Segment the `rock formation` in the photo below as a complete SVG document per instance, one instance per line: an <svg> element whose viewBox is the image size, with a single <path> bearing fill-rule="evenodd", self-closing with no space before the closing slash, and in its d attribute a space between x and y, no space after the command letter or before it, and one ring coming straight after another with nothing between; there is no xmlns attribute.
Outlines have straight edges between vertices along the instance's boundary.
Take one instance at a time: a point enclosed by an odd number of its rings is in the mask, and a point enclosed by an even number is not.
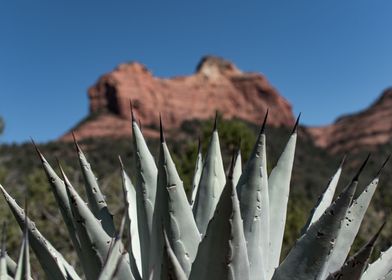
<svg viewBox="0 0 392 280"><path fill-rule="evenodd" d="M334 124L322 127L308 128L308 131L314 140L317 146L324 148L333 153L342 152L352 152L364 147L369 148L389 142L392 138L392 87L383 92L380 98L367 109L357 113L338 118Z"/></svg>
<svg viewBox="0 0 392 280"><path fill-rule="evenodd" d="M76 127L74 129L79 138L96 137L118 137L130 135L129 113L129 102L132 98L136 114L143 125L144 132L149 136L155 136L159 123L157 116L161 113L167 129L179 128L183 121L194 119L208 119L213 117L218 110L224 118L238 118L255 123L261 123L266 109L269 108L270 112L268 121L271 126L291 126L294 122L291 106L277 91L262 74L241 72L235 65L228 61L218 57L206 56L199 62L194 75L166 79L154 77L146 67L136 62L119 65L114 71L104 75L89 89L88 94L90 102L90 116ZM69 141L72 137L68 132L60 139Z"/></svg>

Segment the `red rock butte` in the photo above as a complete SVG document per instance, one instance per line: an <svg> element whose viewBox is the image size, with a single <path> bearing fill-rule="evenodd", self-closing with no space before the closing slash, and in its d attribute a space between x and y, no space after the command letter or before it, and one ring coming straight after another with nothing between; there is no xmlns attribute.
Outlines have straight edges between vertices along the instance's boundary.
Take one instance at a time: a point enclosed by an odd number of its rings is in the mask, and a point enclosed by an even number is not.
<svg viewBox="0 0 392 280"><path fill-rule="evenodd" d="M195 119L212 119L217 111L226 119L237 118L257 124L261 123L267 108L269 108L269 115L268 124L274 126L292 126L295 121L291 106L268 81L265 76L259 73L242 72L232 63L222 58L211 56L205 56L198 65L195 74L167 79L155 77L145 66L136 62L121 64L113 71L102 76L88 91L90 114L73 129L79 139L94 137L122 137L131 135L129 102L132 100L136 117L141 121L145 135L153 137L158 135L157 130L159 126L159 113L161 113L166 129L178 129L184 121ZM72 136L69 132L62 136L60 140L71 140Z"/></svg>
<svg viewBox="0 0 392 280"><path fill-rule="evenodd" d="M322 127L307 128L316 145L327 150L332 153L351 152L364 148L370 148L385 144L390 142L392 138L392 124L391 120L392 114L392 88L387 88L382 94L370 107L360 112L340 117L333 124Z"/></svg>

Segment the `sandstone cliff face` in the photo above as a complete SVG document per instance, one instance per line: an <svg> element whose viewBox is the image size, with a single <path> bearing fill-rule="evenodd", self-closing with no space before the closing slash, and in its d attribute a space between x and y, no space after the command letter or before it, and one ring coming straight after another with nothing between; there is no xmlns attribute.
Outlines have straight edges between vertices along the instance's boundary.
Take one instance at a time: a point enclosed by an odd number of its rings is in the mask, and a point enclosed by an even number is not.
<svg viewBox="0 0 392 280"><path fill-rule="evenodd" d="M129 102L131 98L136 114L143 125L144 131L148 136L157 136L156 132L159 125L158 117L161 113L167 129L178 128L183 121L194 119L208 119L213 117L218 110L224 118L238 118L255 123L261 123L267 107L270 111L268 122L274 126L291 126L294 122L291 106L277 91L261 73L246 73L239 70L235 65L228 61L217 57L204 57L198 65L194 75L165 79L154 77L146 67L138 63L121 64L113 71L101 77L94 86L89 89L88 94L90 101L90 113L93 117L76 127L75 131L79 138L94 137L116 137L125 136L131 133L129 121ZM70 140L72 136L68 133L61 138L65 140Z"/></svg>
<svg viewBox="0 0 392 280"><path fill-rule="evenodd" d="M334 153L343 152L353 152L364 147L369 148L389 142L392 138L392 87L383 92L380 98L367 109L355 114L341 117L333 124L323 127L307 128L308 131L316 143L320 147L325 148Z"/></svg>

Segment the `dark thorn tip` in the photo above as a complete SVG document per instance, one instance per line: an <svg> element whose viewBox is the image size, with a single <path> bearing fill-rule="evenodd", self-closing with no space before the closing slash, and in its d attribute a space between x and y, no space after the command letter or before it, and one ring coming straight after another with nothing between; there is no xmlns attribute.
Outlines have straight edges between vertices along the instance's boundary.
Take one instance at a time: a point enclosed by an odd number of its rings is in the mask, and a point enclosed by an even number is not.
<svg viewBox="0 0 392 280"><path fill-rule="evenodd" d="M264 134L265 132L266 125L269 112L269 108L267 108L266 112L262 125L260 132L260 134Z"/></svg>
<svg viewBox="0 0 392 280"><path fill-rule="evenodd" d="M77 152L81 152L81 149L77 141L74 131L72 131L72 134L75 147Z"/></svg>
<svg viewBox="0 0 392 280"><path fill-rule="evenodd" d="M233 152L231 159L231 160L228 176L229 180L231 180L233 178L234 166L236 158L236 152Z"/></svg>
<svg viewBox="0 0 392 280"><path fill-rule="evenodd" d="M56 156L56 159L58 166L60 170L61 175L65 185L66 187L68 184L68 179L61 164L59 159Z"/></svg>
<svg viewBox="0 0 392 280"><path fill-rule="evenodd" d="M33 138L30 137L32 143L41 161L44 162L45 159L44 158L43 154L41 152L33 139Z"/></svg>
<svg viewBox="0 0 392 280"><path fill-rule="evenodd" d="M392 154L389 154L378 171L376 175L376 177L379 177L381 174L385 166L386 166L390 159L391 155Z"/></svg>
<svg viewBox="0 0 392 280"><path fill-rule="evenodd" d="M213 129L213 133L215 131L217 131L218 116L218 111L216 111L215 116Z"/></svg>
<svg viewBox="0 0 392 280"><path fill-rule="evenodd" d="M163 142L164 144L165 140L163 129L162 118L161 114L159 114L160 128L160 140L162 144Z"/></svg>
<svg viewBox="0 0 392 280"><path fill-rule="evenodd" d="M340 165L339 163L339 168L342 169L347 158L347 154L345 154L341 160Z"/></svg>
<svg viewBox="0 0 392 280"><path fill-rule="evenodd" d="M300 112L297 118L291 134L293 134L297 133L297 130L299 123L301 115L301 112Z"/></svg>
<svg viewBox="0 0 392 280"><path fill-rule="evenodd" d="M352 181L358 181L359 177L367 163L370 157L370 153L369 153L365 160L362 164L361 166L354 177L353 177Z"/></svg>
<svg viewBox="0 0 392 280"><path fill-rule="evenodd" d="M374 245L386 224L386 220L385 220L378 230L373 237L369 240L368 245L368 246L372 246Z"/></svg>
<svg viewBox="0 0 392 280"><path fill-rule="evenodd" d="M131 118L132 122L136 122L136 119L134 113L132 100L130 97L129 102L130 100L130 104Z"/></svg>

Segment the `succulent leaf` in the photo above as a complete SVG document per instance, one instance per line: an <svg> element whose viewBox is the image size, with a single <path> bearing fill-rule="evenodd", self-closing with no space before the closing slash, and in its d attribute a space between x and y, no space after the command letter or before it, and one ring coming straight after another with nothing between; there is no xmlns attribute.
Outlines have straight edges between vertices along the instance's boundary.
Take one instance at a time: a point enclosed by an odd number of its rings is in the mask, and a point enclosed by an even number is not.
<svg viewBox="0 0 392 280"><path fill-rule="evenodd" d="M162 224L168 236L170 243L172 249L183 269L186 275L189 275L192 263L195 259L199 243L201 238L193 216L191 208L189 205L183 185L170 154L165 141L162 137L158 167L158 183L156 201L156 210L154 214L154 221L153 248L156 255L151 265L156 268L155 272L157 277L161 274L158 270L160 266L163 252L164 242L162 234Z"/></svg>
<svg viewBox="0 0 392 280"><path fill-rule="evenodd" d="M80 165L85 183L85 188L87 196L89 206L91 211L98 220L100 220L103 228L110 237L115 237L115 228L113 222L113 218L112 214L108 210L107 204L98 184L97 179L92 170L91 166L81 148L77 142L74 134L73 133L74 141L79 160Z"/></svg>
<svg viewBox="0 0 392 280"><path fill-rule="evenodd" d="M21 280L30 279L31 277L30 257L29 250L28 234L27 219L27 209L25 212L25 220L23 238L21 247L19 255L18 261L14 278L16 280Z"/></svg>
<svg viewBox="0 0 392 280"><path fill-rule="evenodd" d="M209 223L205 236L200 244L195 261L194 261L189 279L191 280L206 279L204 280L226 279L237 280L235 279L249 280L249 264L245 238L237 193L232 180L232 166L227 182L218 203L213 217Z"/></svg>
<svg viewBox="0 0 392 280"><path fill-rule="evenodd" d="M128 229L128 234L130 238L131 244L132 254L134 259L136 263L137 269L139 273L142 271L142 267L141 250L139 234L137 216L136 196L136 192L131 180L127 174L122 163L121 158L120 160L121 164L122 184L126 210L125 208L126 213Z"/></svg>
<svg viewBox="0 0 392 280"><path fill-rule="evenodd" d="M242 160L240 147L237 151L237 153L235 159L233 175L233 182L234 186L237 186L237 184L242 173Z"/></svg>
<svg viewBox="0 0 392 280"><path fill-rule="evenodd" d="M67 279L80 280L80 278L76 273L73 268L63 257L51 244L48 240L46 240L35 226L35 224L29 219L27 219L28 226L28 230L29 242L48 279L54 279L65 280ZM6 201L19 225L23 230L25 222L24 217L24 211L8 193L7 193L2 185L0 185L0 189L4 196Z"/></svg>
<svg viewBox="0 0 392 280"><path fill-rule="evenodd" d="M332 205L330 205L320 219L311 225L304 235L299 239L284 260L276 270L273 276L272 280L280 280L293 279L293 275L298 280L318 279L319 274L325 263L336 238L342 221L351 202L357 186L357 181L353 180L342 192Z"/></svg>
<svg viewBox="0 0 392 280"><path fill-rule="evenodd" d="M84 270L84 262L85 261L82 257L80 243L76 234L74 221L65 185L64 183L58 176L33 141L33 144L41 161L43 168L56 201L60 210L60 212L66 225L70 238L78 256L81 261L81 263Z"/></svg>
<svg viewBox="0 0 392 280"><path fill-rule="evenodd" d="M271 278L276 268L279 264L285 226L286 221L288 197L289 197L291 174L294 161L295 150L297 138L297 133L295 128L287 144L276 165L273 169L268 179L269 197L269 202L270 226L269 228L270 244L268 252L268 265L266 271L267 279Z"/></svg>
<svg viewBox="0 0 392 280"><path fill-rule="evenodd" d="M324 268L323 278L336 271L343 265L345 261L357 234L359 230L362 221L375 191L378 185L379 178L377 177L369 184L359 196L358 198L354 200L352 204L347 211L345 218L340 229L330 256Z"/></svg>
<svg viewBox="0 0 392 280"><path fill-rule="evenodd" d="M157 168L154 159L149 150L141 131L138 126L134 117L133 116L132 121L133 140L136 160L135 164L137 177L136 178L136 189L138 225L140 241L142 265L142 275L149 275L149 255L151 243L152 225L156 197L157 177Z"/></svg>
<svg viewBox="0 0 392 280"><path fill-rule="evenodd" d="M221 194L226 182L225 173L222 160L218 132L215 126L210 140L202 171L199 185L193 209L194 216L200 233L204 236L209 222L213 215Z"/></svg>
<svg viewBox="0 0 392 280"><path fill-rule="evenodd" d="M374 245L381 231L385 224L383 224L376 234L372 238L353 256L348 260L345 263L338 271L328 276L327 280L356 280L361 278L362 273L367 265L374 248Z"/></svg>
<svg viewBox="0 0 392 280"><path fill-rule="evenodd" d="M194 172L192 183L192 189L190 199L190 204L192 208L193 208L196 197L197 191L198 193L198 188L202 171L203 163L202 156L200 138L199 140L198 149L196 162Z"/></svg>
<svg viewBox="0 0 392 280"><path fill-rule="evenodd" d="M382 252L381 251L381 256L374 262L369 265L363 274L361 280L387 279L389 279L392 277L392 247L389 247L386 251Z"/></svg>
<svg viewBox="0 0 392 280"><path fill-rule="evenodd" d="M304 234L308 228L322 216L327 208L328 208L333 200L333 199L335 192L342 171L342 167L345 159L344 157L343 159L337 170L333 176L330 179L326 188L322 194L319 198L315 206L312 210L310 215L303 229L302 230L302 234Z"/></svg>
<svg viewBox="0 0 392 280"><path fill-rule="evenodd" d="M161 280L187 280L188 278L183 270L181 265L180 264L171 247L170 242L165 231L164 232L164 246L163 257L161 275Z"/></svg>
<svg viewBox="0 0 392 280"><path fill-rule="evenodd" d="M243 221L244 232L246 241L250 267L250 279L267 279L265 273L266 267L268 263L267 255L269 248L269 203L268 184L267 171L266 148L266 137L264 133L265 119L264 124L258 137L252 152L237 185L237 191L240 203L241 213Z"/></svg>
<svg viewBox="0 0 392 280"><path fill-rule="evenodd" d="M116 237L109 251L107 259L105 263L98 279L99 280L109 280L113 279L116 275L117 270L121 260L125 255L122 249L122 246L120 237ZM132 279L133 280L133 278L129 278L127 279Z"/></svg>
<svg viewBox="0 0 392 280"><path fill-rule="evenodd" d="M100 223L93 214L86 204L73 187L64 173L64 172L61 168L61 171L68 195L72 212L75 220L75 230L81 246L82 257L85 261L85 274L87 279L98 279L103 263L105 257L109 249L111 239L103 229Z"/></svg>
<svg viewBox="0 0 392 280"><path fill-rule="evenodd" d="M61 170L71 204L71 208L76 221L76 229L82 248L82 252L90 264L85 272L88 279L98 279L105 260L108 255L112 239L103 228L99 220L98 221L91 211L87 206L66 177L62 169ZM134 278L130 269L130 266L123 257L119 264L117 278L120 279L132 279ZM112 253L116 253L121 254L117 250Z"/></svg>

